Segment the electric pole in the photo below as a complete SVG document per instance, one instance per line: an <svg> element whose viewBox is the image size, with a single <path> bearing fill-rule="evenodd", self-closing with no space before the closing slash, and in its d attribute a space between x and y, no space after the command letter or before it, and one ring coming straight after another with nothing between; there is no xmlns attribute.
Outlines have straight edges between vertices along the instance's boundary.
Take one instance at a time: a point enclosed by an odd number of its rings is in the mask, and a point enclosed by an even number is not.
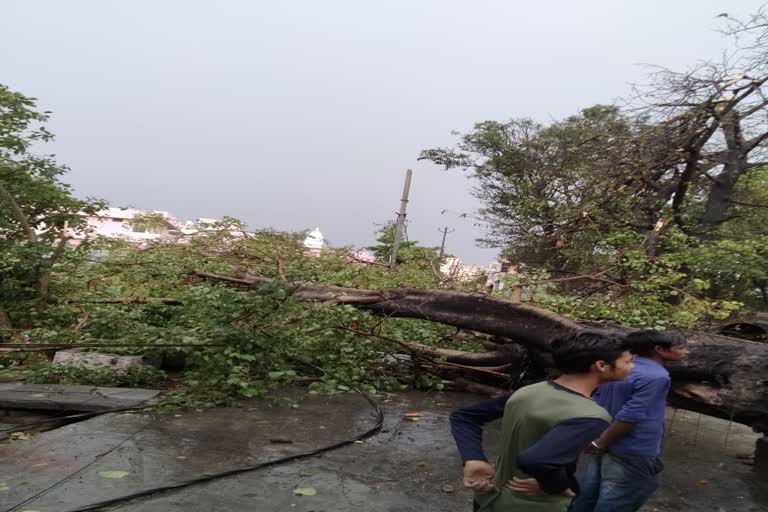
<svg viewBox="0 0 768 512"><path fill-rule="evenodd" d="M442 262L444 254L446 238L448 233L451 233L455 231L454 229L450 229L450 231L448 226L443 227L445 228L439 229L438 230L438 231L443 233L441 246L440 249L438 261Z"/></svg>
<svg viewBox="0 0 768 512"><path fill-rule="evenodd" d="M406 173L405 181L401 203L400 210L398 214L392 249L390 264L391 269L395 269L397 258L397 254L402 236L403 229L406 217L406 211L412 175L412 170L408 169Z"/></svg>

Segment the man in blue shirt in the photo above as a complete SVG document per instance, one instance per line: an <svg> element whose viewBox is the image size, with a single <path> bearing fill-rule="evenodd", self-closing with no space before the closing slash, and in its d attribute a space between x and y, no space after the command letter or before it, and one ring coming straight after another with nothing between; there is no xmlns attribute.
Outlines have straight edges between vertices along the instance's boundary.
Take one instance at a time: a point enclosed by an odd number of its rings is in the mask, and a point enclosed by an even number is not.
<svg viewBox="0 0 768 512"><path fill-rule="evenodd" d="M627 336L627 346L635 355L633 371L625 381L608 383L599 388L592 397L612 415L613 421L608 429L590 444L580 484L580 492L571 505L570 512L635 512L646 502L659 486L659 479L663 466L659 458L664 433L665 405L670 386L669 372L664 368L664 363L683 360L689 354L685 338L674 333L651 330L633 332Z"/></svg>

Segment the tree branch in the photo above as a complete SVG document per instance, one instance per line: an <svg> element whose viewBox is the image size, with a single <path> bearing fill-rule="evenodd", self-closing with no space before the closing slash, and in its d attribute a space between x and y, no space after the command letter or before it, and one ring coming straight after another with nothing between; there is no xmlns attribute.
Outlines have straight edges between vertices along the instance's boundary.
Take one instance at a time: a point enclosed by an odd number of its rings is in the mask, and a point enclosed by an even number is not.
<svg viewBox="0 0 768 512"><path fill-rule="evenodd" d="M766 132L754 137L743 144L742 157L746 157L751 151L766 140L768 140L768 131Z"/></svg>
<svg viewBox="0 0 768 512"><path fill-rule="evenodd" d="M750 203L738 201L729 198L729 202L740 206L756 208L768 208L768 204L762 204Z"/></svg>
<svg viewBox="0 0 768 512"><path fill-rule="evenodd" d="M0 200L3 200L8 206L24 232L29 242L34 243L38 241L39 237L29 222L28 218L16 200L7 189L2 181L0 181Z"/></svg>
<svg viewBox="0 0 768 512"><path fill-rule="evenodd" d="M47 308L49 300L50 276L53 267L58 260L62 256L69 238L65 236L60 239L55 247L53 252L49 258L44 262L39 271L37 286L38 302L37 300L36 309L38 315L42 315Z"/></svg>

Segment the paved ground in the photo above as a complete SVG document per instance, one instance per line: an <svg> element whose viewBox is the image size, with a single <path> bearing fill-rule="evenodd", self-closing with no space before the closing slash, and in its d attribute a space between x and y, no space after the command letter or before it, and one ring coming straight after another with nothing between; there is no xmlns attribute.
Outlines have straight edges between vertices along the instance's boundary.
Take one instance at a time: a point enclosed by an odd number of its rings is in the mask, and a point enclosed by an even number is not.
<svg viewBox="0 0 768 512"><path fill-rule="evenodd" d="M752 456L758 436L745 426L683 410L667 409L667 429L663 457L666 466L663 487L642 512L691 511L741 512L768 511L768 482L758 482L752 469Z"/></svg>
<svg viewBox="0 0 768 512"><path fill-rule="evenodd" d="M138 407L160 394L159 390L131 388L119 388L73 385L27 384L17 382L13 383L0 384L0 408L5 408L60 411L101 411L120 408Z"/></svg>
<svg viewBox="0 0 768 512"><path fill-rule="evenodd" d="M191 478L205 473L234 468L317 448L364 430L373 423L372 412L360 398L351 396L307 398L298 409L257 401L242 409L222 409L157 417L135 414L105 415L0 447L0 511L64 512L102 500ZM129 512L201 512L241 510L315 512L369 511L374 512L435 512L470 510L471 495L460 488L460 470L447 426L447 414L459 404L477 400L476 396L456 394L429 394L411 393L392 397L383 402L386 416L383 432L371 439L313 458L208 483L126 504L118 510ZM670 411L666 455L667 468L665 486L643 511L680 511L751 512L768 510L768 492L755 481L751 469L740 456L750 455L756 436L744 427L682 411ZM492 427L486 437L489 453L497 446L498 430ZM315 488L315 496L294 496L295 488ZM415 422L402 416L407 412L422 413Z"/></svg>

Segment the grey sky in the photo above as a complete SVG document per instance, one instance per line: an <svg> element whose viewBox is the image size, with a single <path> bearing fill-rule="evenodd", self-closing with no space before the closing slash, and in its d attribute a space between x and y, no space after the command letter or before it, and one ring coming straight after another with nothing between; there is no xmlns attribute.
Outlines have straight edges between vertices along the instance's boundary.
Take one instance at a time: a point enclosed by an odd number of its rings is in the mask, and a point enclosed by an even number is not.
<svg viewBox="0 0 768 512"><path fill-rule="evenodd" d="M468 130L476 121L528 116L544 121L568 115L597 102L606 103L629 92L627 83L642 81L645 62L681 69L701 58L716 57L728 42L715 32L718 13L743 14L755 11L766 0L520 1L391 0L387 2L318 0L298 1L204 1L5 0L0 21L0 81L39 100L40 107L53 111L51 127L58 137L51 150L73 169L68 178L79 194L103 197L115 205L168 210L182 218L235 216L254 226L298 230L319 226L332 244L370 244L375 223L395 217L406 167L413 168L410 238L437 245L443 223L454 227L447 248L469 262L488 263L496 252L473 246L479 232L471 220L440 212L445 209L468 213L478 206L469 193L471 183L460 173L446 173L415 159L421 149L453 143L452 130Z"/></svg>

